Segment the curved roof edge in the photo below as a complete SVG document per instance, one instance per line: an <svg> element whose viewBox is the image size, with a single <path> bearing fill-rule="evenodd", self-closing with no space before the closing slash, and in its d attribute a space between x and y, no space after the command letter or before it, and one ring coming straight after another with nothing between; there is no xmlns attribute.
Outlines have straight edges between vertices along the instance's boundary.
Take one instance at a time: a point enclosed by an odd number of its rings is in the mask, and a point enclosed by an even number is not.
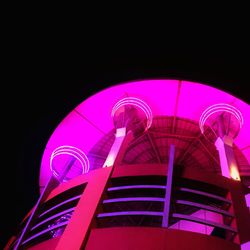
<svg viewBox="0 0 250 250"><path fill-rule="evenodd" d="M72 110L61 122L57 127L51 136L47 144L43 154L40 171L40 187L44 186L51 175L50 164L50 156L54 149L63 145L71 145L79 148L87 154L94 145L102 136L110 131L113 127L113 121L111 116L111 112L114 104L123 97L128 96L133 96L142 99L150 106L154 116L162 115L171 116L175 115L181 117L193 120L199 122L200 114L209 106L221 102L233 105L240 110L244 118L244 124L238 136L235 140L235 144L240 148L250 164L250 105L230 94L223 91L207 85L195 82L180 80L158 79L151 79L149 80L141 80L122 83L107 88L86 99Z"/></svg>

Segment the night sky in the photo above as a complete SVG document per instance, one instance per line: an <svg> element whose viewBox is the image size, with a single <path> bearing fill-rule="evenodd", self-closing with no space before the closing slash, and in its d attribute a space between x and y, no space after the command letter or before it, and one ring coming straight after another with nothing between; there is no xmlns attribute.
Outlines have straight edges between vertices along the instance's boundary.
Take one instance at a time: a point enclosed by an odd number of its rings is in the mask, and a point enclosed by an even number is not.
<svg viewBox="0 0 250 250"><path fill-rule="evenodd" d="M144 47L140 44L128 47L124 44L120 46L91 45L85 45L83 49L76 49L72 43L70 45L57 43L52 44L39 42L20 45L16 50L15 56L11 58L8 76L9 81L5 83L2 92L2 107L1 120L3 124L2 135L2 147L3 145L1 169L5 171L1 174L3 186L2 205L3 209L1 221L1 244L5 244L7 240L14 231L17 225L38 199L38 183L40 163L43 151L48 140L53 131L62 119L77 105L86 98L104 88L124 81L155 78L167 78L188 80L206 83L230 93L250 103L249 78L250 69L249 61L249 48L245 46L230 44L229 48L222 43L209 49L209 45L199 49L195 46L184 48L167 44L161 47L156 45Z"/></svg>

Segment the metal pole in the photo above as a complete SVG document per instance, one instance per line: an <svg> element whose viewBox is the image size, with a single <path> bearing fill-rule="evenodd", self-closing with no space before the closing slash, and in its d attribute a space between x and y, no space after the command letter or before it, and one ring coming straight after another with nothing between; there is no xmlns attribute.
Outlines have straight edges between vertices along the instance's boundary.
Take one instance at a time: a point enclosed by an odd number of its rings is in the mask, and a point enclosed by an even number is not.
<svg viewBox="0 0 250 250"><path fill-rule="evenodd" d="M174 159L175 147L172 143L172 145L170 145L169 159L168 166L168 173L167 178L166 189L165 198L163 215L162 222L162 227L164 227L168 228L169 226L170 209L171 199L171 195L172 183L173 175Z"/></svg>

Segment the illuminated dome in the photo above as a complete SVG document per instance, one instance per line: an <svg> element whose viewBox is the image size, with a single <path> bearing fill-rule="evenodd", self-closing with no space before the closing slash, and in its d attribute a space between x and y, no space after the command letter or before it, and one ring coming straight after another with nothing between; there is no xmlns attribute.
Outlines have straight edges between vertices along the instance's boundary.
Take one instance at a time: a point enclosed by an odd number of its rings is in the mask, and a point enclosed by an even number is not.
<svg viewBox="0 0 250 250"><path fill-rule="evenodd" d="M227 93L212 87L203 84L191 82L175 80L145 80L120 84L106 89L85 100L81 103L60 123L48 142L42 160L40 174L40 187L44 187L46 182L51 174L49 161L53 150L62 145L71 145L80 149L86 154L90 162L90 170L101 167L105 160L115 138L113 118L114 112L123 107L127 103L132 100L132 104L144 114L146 126L150 129L130 144L123 160L125 164L142 163L152 163L156 162L161 163L167 162L168 158L168 148L171 143L176 144L176 151L175 160L186 165L202 169L209 172L220 172L218 152L212 143L200 133L199 122L202 114L209 106L219 103L223 103L232 105L239 110L244 118L244 126L242 121L240 132L234 140L234 150L237 155L240 172L242 176L250 176L250 140L249 136L250 124L250 108L248 104L237 98ZM214 135L211 133L207 136L212 139Z"/></svg>
<svg viewBox="0 0 250 250"><path fill-rule="evenodd" d="M103 90L85 100L72 110L60 123L54 131L45 147L40 168L40 198L21 223L17 232L10 240L5 249L15 250L24 249L37 250L41 249L74 250L84 249L89 250L105 249L116 250L138 249L209 250L249 250L250 244L250 106L238 98L218 89L203 84L179 80L162 80L137 81L120 84Z"/></svg>

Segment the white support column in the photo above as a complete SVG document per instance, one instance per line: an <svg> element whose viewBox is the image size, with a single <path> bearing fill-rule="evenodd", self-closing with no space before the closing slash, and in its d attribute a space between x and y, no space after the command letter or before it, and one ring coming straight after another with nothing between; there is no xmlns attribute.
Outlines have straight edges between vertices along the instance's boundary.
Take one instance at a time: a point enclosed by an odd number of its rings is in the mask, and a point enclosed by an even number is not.
<svg viewBox="0 0 250 250"><path fill-rule="evenodd" d="M221 172L224 177L231 178L235 180L240 181L240 177L238 168L237 164L233 150L233 140L238 134L243 124L243 117L241 112L237 108L232 105L225 103L218 103L210 106L204 110L200 117L199 125L202 134L206 133L204 127L206 123L212 130L215 134L217 138L215 145L219 153L220 162L221 168Z"/></svg>
<svg viewBox="0 0 250 250"><path fill-rule="evenodd" d="M223 139L220 137L218 137L215 143L215 145L219 153L220 162L221 170L222 175L225 177L240 181L240 177L239 172L233 150L233 139L227 136L224 136Z"/></svg>
<svg viewBox="0 0 250 250"><path fill-rule="evenodd" d="M230 178L230 174L229 167L228 163L225 149L225 145L223 141L220 137L218 137L215 143L215 145L218 151L219 151L219 155L220 161L221 172L224 177Z"/></svg>
<svg viewBox="0 0 250 250"><path fill-rule="evenodd" d="M115 161L122 144L125 138L126 134L126 128L118 128L117 130L116 128L115 140L113 144L106 160L103 165L103 168L108 167L114 166L113 165Z"/></svg>
<svg viewBox="0 0 250 250"><path fill-rule="evenodd" d="M116 130L115 140L112 146L108 156L106 160L103 165L103 168L113 166L116 162L116 157L119 161L119 151L122 151L122 146L126 139L130 138L132 132L132 137L137 136L145 131L150 128L153 119L152 112L149 106L143 101L135 97L125 97L117 102L113 107L111 112ZM147 122L145 125L143 121L146 117Z"/></svg>

